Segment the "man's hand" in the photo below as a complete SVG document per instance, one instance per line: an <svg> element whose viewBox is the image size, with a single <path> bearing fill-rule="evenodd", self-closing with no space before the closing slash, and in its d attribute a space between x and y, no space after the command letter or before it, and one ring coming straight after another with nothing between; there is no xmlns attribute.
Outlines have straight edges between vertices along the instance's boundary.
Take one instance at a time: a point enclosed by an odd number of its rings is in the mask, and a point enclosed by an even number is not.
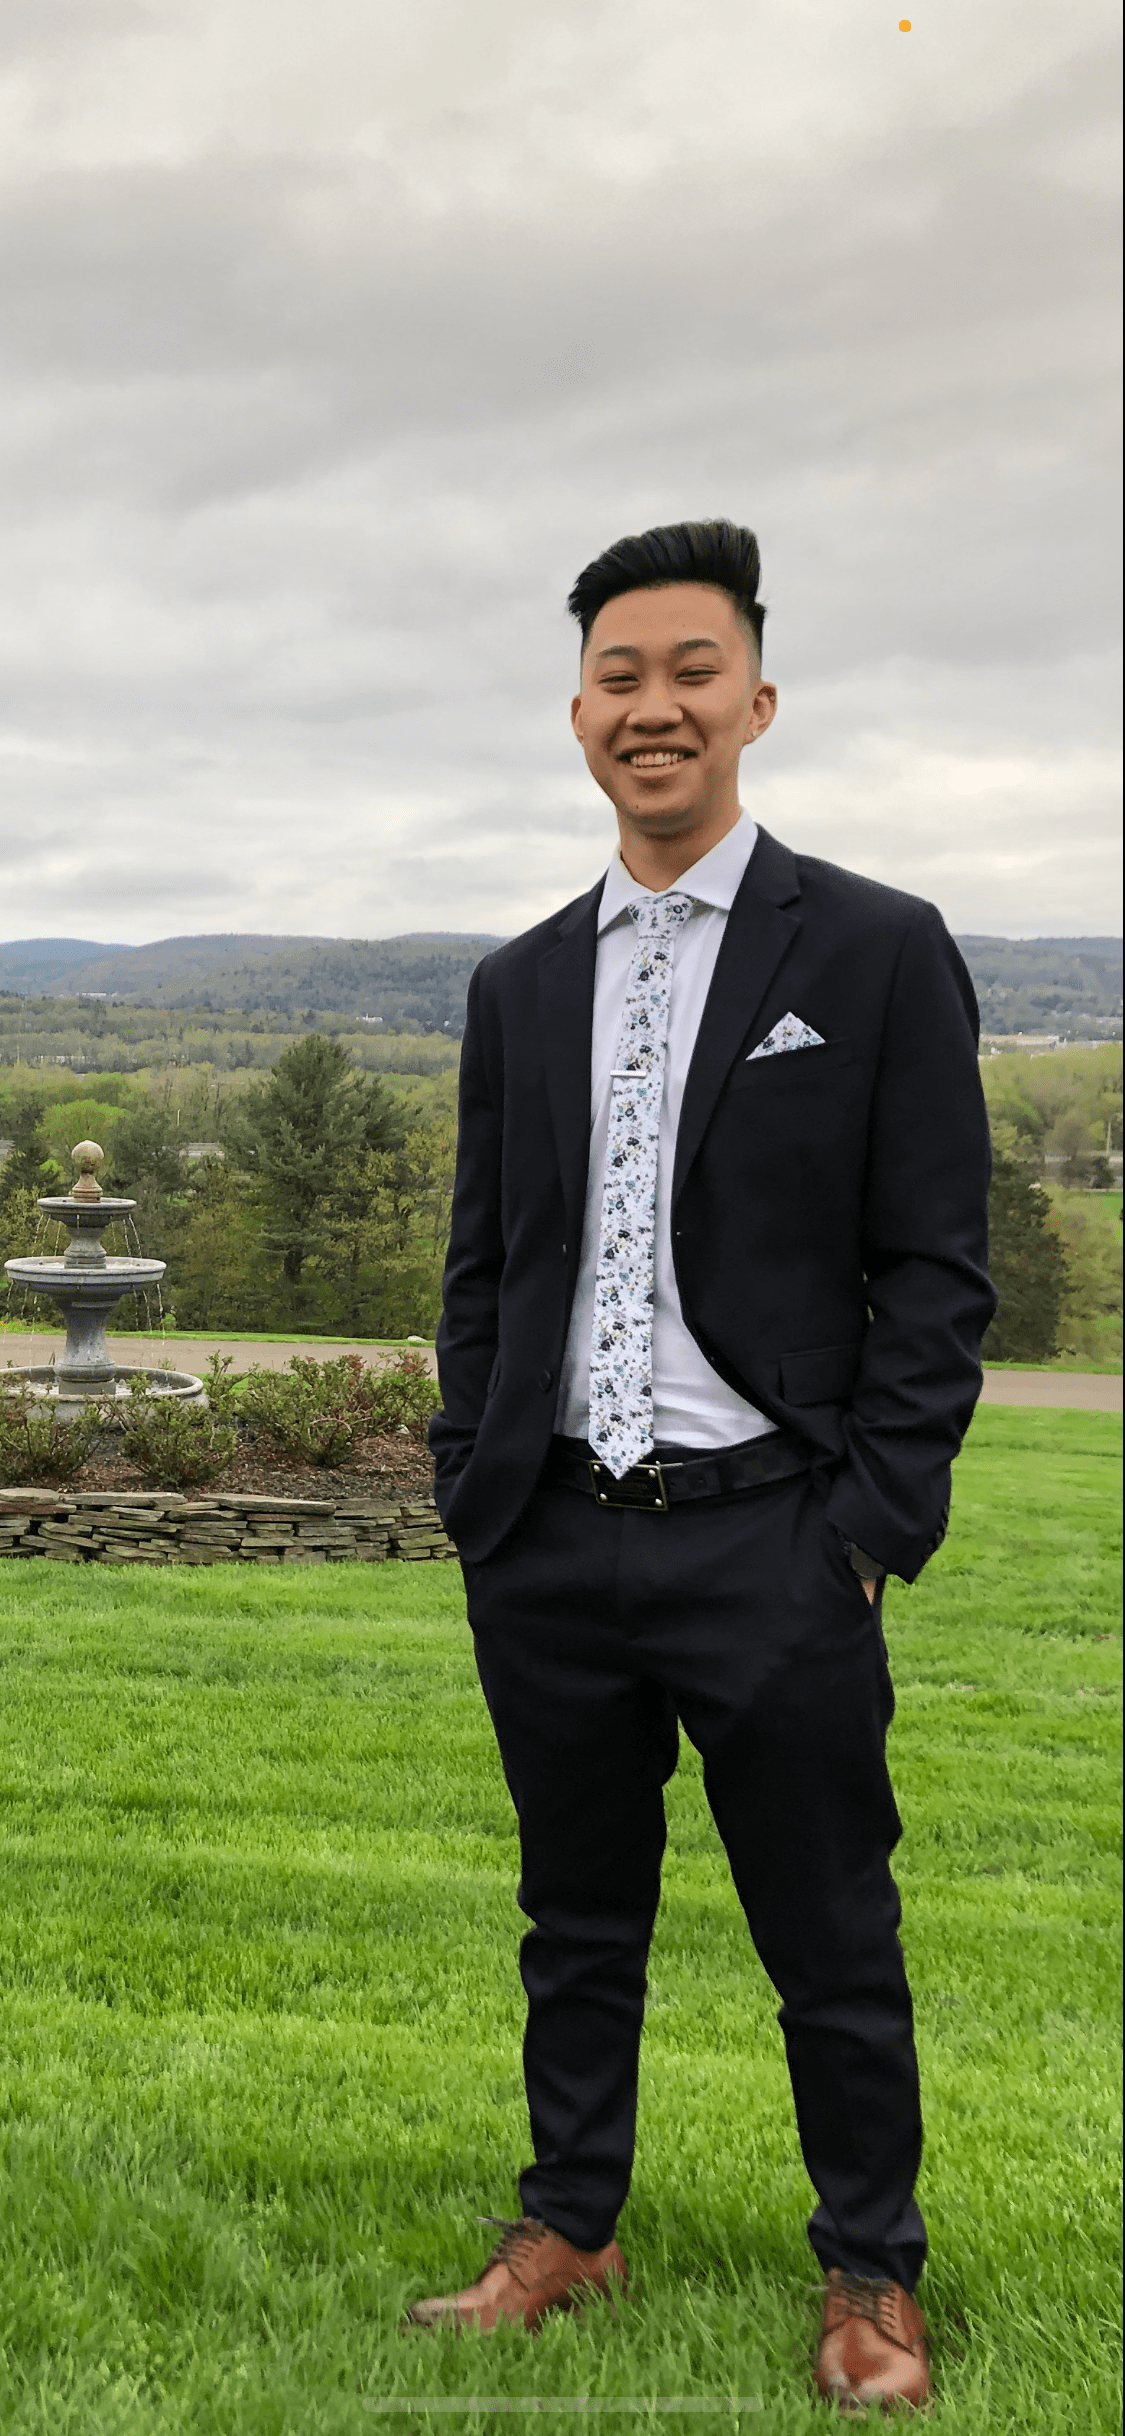
<svg viewBox="0 0 1125 2436"><path fill-rule="evenodd" d="M862 1551L853 1542L845 1541L844 1546L848 1561L865 1591L869 1604L873 1604L877 1591L885 1577L885 1570L880 1564Z"/></svg>

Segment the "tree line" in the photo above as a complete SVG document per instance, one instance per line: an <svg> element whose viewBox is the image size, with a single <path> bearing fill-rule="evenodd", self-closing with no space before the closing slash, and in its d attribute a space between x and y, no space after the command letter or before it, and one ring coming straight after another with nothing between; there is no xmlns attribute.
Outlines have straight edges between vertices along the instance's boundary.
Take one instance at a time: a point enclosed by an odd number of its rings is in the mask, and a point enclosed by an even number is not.
<svg viewBox="0 0 1125 2436"><path fill-rule="evenodd" d="M459 1057L458 1038L449 1028L415 1031L312 1004L231 1012L204 1006L185 1008L122 1005L64 997L27 998L0 992L0 1066L31 1074L53 1064L82 1076L94 1072L134 1075L161 1069L209 1068L228 1073L270 1070L288 1042L314 1032L342 1040L354 1062L369 1071L427 1074L455 1070Z"/></svg>
<svg viewBox="0 0 1125 2436"><path fill-rule="evenodd" d="M167 1261L162 1316L180 1328L390 1338L432 1334L440 1305L440 1276L448 1236L456 1140L455 1077L439 1077L403 1096L383 1077L362 1073L341 1042L314 1034L289 1046L266 1077L227 1094L214 1090L190 1111L212 1129L201 1156L190 1157L183 1127L171 1125L171 1095L132 1094L115 1109L101 1102L104 1189L128 1195L138 1204L131 1226L146 1250ZM0 1096L0 1126L14 1146L0 1170L0 1241L5 1259L32 1246L49 1249L35 1205L39 1195L69 1189L70 1173L59 1153L59 1127L99 1115L99 1102L70 1098L49 1115L42 1096L10 1089ZM125 1326L150 1327L157 1315L137 1298L118 1307ZM107 1250L128 1248L110 1228Z"/></svg>
<svg viewBox="0 0 1125 2436"><path fill-rule="evenodd" d="M993 1178L990 1199L990 1264L1001 1302L986 1342L986 1358L1043 1362L1060 1350L1079 1360L1121 1362L1121 1249L1119 1189L1122 1136L1122 1051L1120 1042L1041 1055L1008 1052L983 1060L982 1071L993 1149Z"/></svg>
<svg viewBox="0 0 1125 2436"><path fill-rule="evenodd" d="M0 1084L0 1131L13 1145L0 1171L0 1258L55 1246L34 1205L42 1193L69 1189L71 1144L91 1133L107 1150L103 1184L136 1200L136 1239L167 1263L163 1310L180 1329L391 1338L432 1335L440 1307L440 1278L449 1231L456 1143L455 1074L379 1075L362 1069L348 1041L314 1031L290 1042L267 1073L167 1070L159 1083L109 1074L73 1079L7 1069ZM1121 1360L1120 1233L1112 1194L1121 1139L1121 1048L1109 1046L1042 1057L1004 1055L983 1063L995 1159L990 1211L991 1261L1001 1303L986 1344L986 1358L1042 1361L1061 1351L1078 1360ZM156 1308L129 1301L118 1308L125 1326L153 1327ZM50 1305L28 1315L57 1323ZM131 1247L109 1232L109 1249Z"/></svg>

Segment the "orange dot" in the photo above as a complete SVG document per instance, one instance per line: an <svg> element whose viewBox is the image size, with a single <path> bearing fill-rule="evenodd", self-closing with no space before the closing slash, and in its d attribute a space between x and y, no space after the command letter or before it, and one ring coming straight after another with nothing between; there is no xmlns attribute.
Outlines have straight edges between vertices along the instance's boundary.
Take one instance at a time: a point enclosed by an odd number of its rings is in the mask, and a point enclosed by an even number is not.
<svg viewBox="0 0 1125 2436"><path fill-rule="evenodd" d="M906 32L911 30L911 20L904 19L899 21L898 30Z"/></svg>

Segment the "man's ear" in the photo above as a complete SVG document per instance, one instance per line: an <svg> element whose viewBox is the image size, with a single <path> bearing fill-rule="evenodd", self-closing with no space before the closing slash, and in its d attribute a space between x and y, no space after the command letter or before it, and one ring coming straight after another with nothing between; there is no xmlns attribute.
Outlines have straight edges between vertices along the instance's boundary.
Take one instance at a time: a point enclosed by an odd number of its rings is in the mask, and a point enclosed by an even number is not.
<svg viewBox="0 0 1125 2436"><path fill-rule="evenodd" d="M581 694L577 694L571 701L571 721L574 734L580 743L584 742L582 716L582 699Z"/></svg>
<svg viewBox="0 0 1125 2436"><path fill-rule="evenodd" d="M771 682L759 680L755 691L743 741L747 744L765 731L773 721L777 705L777 689Z"/></svg>

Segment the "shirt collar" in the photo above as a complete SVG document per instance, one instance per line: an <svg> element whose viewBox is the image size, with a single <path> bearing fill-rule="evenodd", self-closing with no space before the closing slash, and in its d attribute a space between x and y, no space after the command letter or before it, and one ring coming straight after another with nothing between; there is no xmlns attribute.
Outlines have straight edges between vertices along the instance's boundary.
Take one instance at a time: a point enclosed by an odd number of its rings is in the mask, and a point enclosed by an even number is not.
<svg viewBox="0 0 1125 2436"><path fill-rule="evenodd" d="M744 810L731 830L711 849L672 884L676 892L689 894L700 905L729 912L752 855L758 836L757 825ZM669 893L649 891L626 870L618 847L608 867L598 914L598 935L625 916L628 905L644 894Z"/></svg>

